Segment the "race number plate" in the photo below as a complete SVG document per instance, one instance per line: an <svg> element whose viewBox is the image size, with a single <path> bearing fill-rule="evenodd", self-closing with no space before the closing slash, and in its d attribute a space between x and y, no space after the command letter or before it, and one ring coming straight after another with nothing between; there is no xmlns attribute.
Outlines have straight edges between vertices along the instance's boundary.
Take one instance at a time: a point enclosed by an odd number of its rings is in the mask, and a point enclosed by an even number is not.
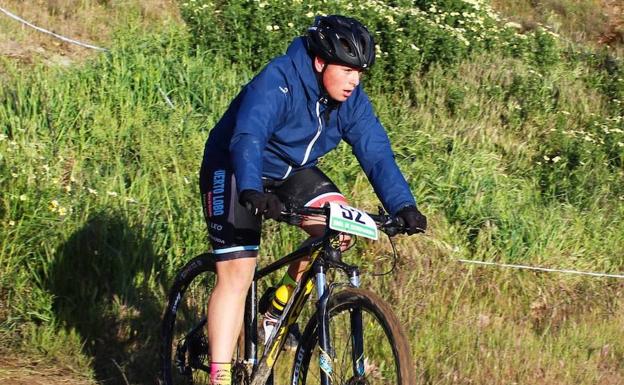
<svg viewBox="0 0 624 385"><path fill-rule="evenodd" d="M377 227L373 219L366 213L356 208L346 205L334 202L330 202L330 212L329 227L334 230L342 232L356 235L376 240L378 237L378 232Z"/></svg>

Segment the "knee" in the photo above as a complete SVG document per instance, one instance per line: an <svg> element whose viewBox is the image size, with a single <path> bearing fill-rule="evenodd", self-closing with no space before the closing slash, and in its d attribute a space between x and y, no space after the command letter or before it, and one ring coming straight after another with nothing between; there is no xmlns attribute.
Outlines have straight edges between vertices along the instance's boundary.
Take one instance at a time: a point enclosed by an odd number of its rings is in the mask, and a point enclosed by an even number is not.
<svg viewBox="0 0 624 385"><path fill-rule="evenodd" d="M242 296L246 295L251 283L251 280L244 279L244 277L229 277L225 279L220 276L218 285L222 285L222 287L233 295Z"/></svg>
<svg viewBox="0 0 624 385"><path fill-rule="evenodd" d="M220 262L217 263L217 285L226 290L232 294L245 295L253 279L256 263L256 259L246 255L244 258L238 258Z"/></svg>

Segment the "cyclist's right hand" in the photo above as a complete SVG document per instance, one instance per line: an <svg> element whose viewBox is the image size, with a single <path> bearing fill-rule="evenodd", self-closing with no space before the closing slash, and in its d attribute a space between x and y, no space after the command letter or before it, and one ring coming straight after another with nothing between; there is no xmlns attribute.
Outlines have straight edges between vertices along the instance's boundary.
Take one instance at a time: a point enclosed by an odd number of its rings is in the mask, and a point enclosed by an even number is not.
<svg viewBox="0 0 624 385"><path fill-rule="evenodd" d="M240 204L246 207L249 211L255 215L264 215L264 217L276 220L280 217L281 213L284 209L284 205L275 194L269 193L265 193L254 190L243 190L239 195L239 200Z"/></svg>
<svg viewBox="0 0 624 385"><path fill-rule="evenodd" d="M427 218L414 206L406 206L397 213L397 217L399 217L404 221L405 225L405 232L409 235L420 233L424 233L427 228Z"/></svg>

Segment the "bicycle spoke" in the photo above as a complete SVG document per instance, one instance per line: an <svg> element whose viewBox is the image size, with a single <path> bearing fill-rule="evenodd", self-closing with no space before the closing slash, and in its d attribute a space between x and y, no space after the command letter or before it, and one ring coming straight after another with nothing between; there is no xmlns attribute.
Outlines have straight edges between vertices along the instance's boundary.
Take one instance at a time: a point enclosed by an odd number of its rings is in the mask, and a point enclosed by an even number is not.
<svg viewBox="0 0 624 385"><path fill-rule="evenodd" d="M377 296L359 289L350 289L338 299L330 311L329 329L332 349L332 385L410 385L412 369L408 346L398 326L398 321L390 314L390 309ZM315 320L307 327L304 337L313 340L304 347L304 359L295 364L299 374L294 383L298 385L317 385L320 381L320 372L318 340L316 336ZM362 339L364 374L360 375L353 361L361 357L354 357L354 329L360 321L352 322L353 310L361 311L362 319Z"/></svg>

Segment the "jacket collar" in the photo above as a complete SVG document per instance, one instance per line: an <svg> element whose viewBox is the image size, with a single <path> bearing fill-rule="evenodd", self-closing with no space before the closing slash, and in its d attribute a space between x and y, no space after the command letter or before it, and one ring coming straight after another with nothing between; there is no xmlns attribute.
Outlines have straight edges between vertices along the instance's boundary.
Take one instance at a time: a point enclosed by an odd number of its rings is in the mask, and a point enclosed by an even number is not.
<svg viewBox="0 0 624 385"><path fill-rule="evenodd" d="M320 91L318 82L312 64L312 59L307 50L305 41L303 37L299 37L294 39L288 48L286 53L292 61L303 85L306 93L309 99L315 102L320 99Z"/></svg>
<svg viewBox="0 0 624 385"><path fill-rule="evenodd" d="M304 86L305 91L309 99L315 103L318 101L325 106L334 109L340 104L330 99L327 95L323 95L320 90L319 81L312 65L312 58L308 52L305 40L302 36L294 39L288 48L286 53L292 61Z"/></svg>

